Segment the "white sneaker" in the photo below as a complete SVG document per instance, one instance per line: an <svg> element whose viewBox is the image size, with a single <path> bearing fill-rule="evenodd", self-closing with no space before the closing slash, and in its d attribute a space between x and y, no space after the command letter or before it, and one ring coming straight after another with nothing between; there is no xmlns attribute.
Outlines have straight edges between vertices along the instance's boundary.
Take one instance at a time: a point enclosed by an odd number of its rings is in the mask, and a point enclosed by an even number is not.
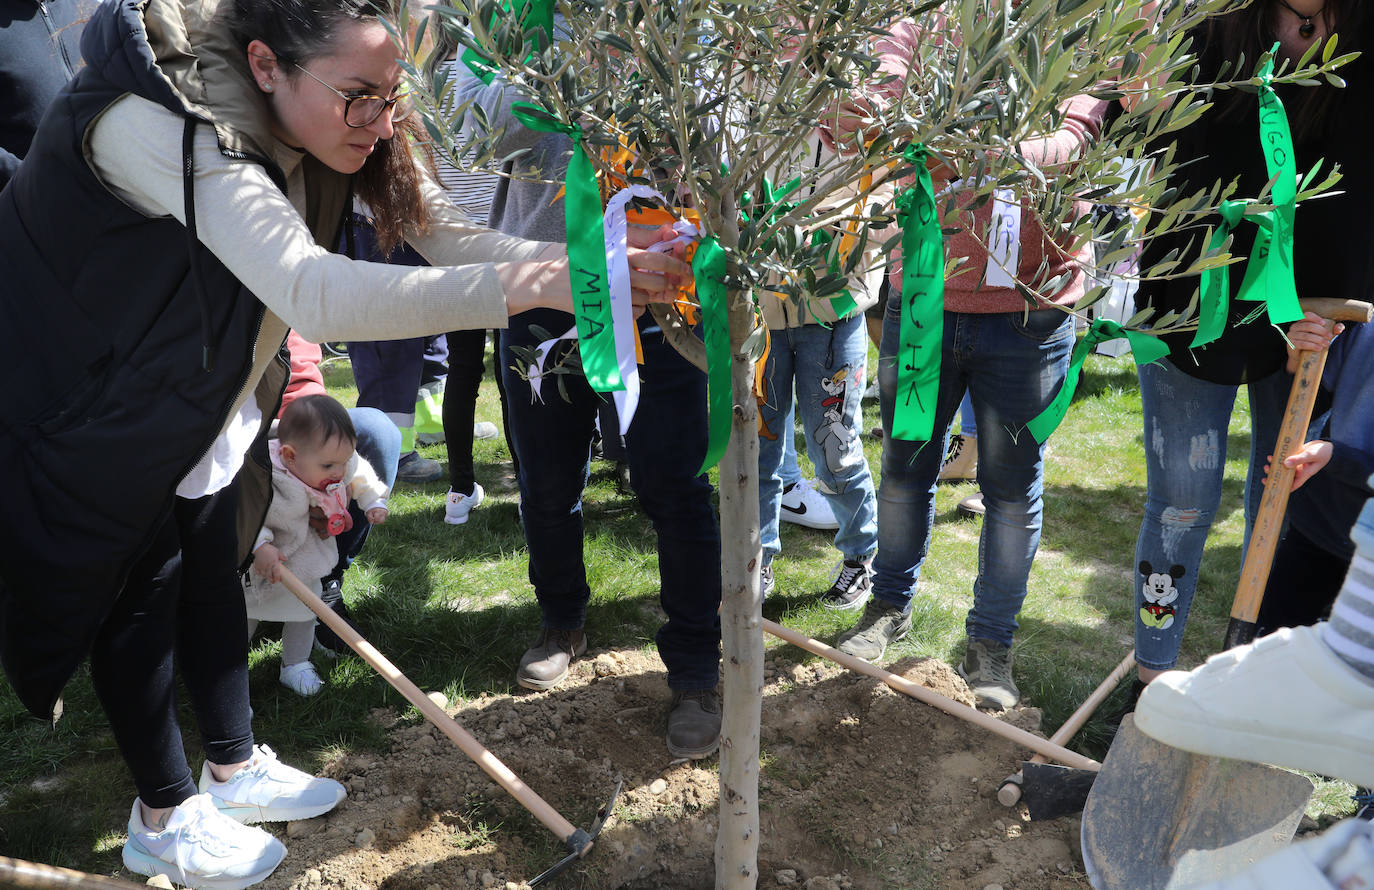
<svg viewBox="0 0 1374 890"><path fill-rule="evenodd" d="M824 496L816 490L811 480L803 479L792 485L784 488L781 499L780 520L814 529L827 530L835 530L839 528L839 524L835 519L831 506Z"/></svg>
<svg viewBox="0 0 1374 890"><path fill-rule="evenodd" d="M122 862L132 872L146 876L163 875L176 884L203 890L240 890L267 878L283 860L287 851L280 841L261 829L242 825L221 813L208 795L200 794L187 799L173 810L165 829L156 832L147 828L142 819L139 801L134 802L128 825L128 839L123 847Z"/></svg>
<svg viewBox="0 0 1374 890"><path fill-rule="evenodd" d="M311 662L305 661L291 665L283 665L280 671L279 677L280 683L300 696L307 697L315 695L322 690L324 683Z"/></svg>
<svg viewBox="0 0 1374 890"><path fill-rule="evenodd" d="M1309 771L1369 787L1374 781L1374 684L1352 669L1324 643L1320 626L1286 628L1250 644L1215 655L1193 672L1170 671L1159 676L1144 689L1135 712L1135 725L1150 736L1182 750Z"/></svg>
<svg viewBox="0 0 1374 890"><path fill-rule="evenodd" d="M1346 819L1318 835L1293 844L1263 859L1241 873L1217 882L1204 885L1196 890L1319 890L1343 888L1365 888L1374 886L1374 824L1360 819Z"/></svg>
<svg viewBox="0 0 1374 890"><path fill-rule="evenodd" d="M472 510L481 504L484 500L484 490L480 484L474 483L474 488L471 495L461 495L450 489L447 495L444 518L444 522L448 524L459 525L466 523Z"/></svg>
<svg viewBox="0 0 1374 890"><path fill-rule="evenodd" d="M312 776L278 761L274 752L267 745L255 745L253 760L224 783L213 780L208 761L203 767L199 784L200 792L209 795L218 809L227 816L244 823L291 821L313 818L328 812L344 799L346 791L343 785L331 779Z"/></svg>
<svg viewBox="0 0 1374 890"><path fill-rule="evenodd" d="M474 423L473 432L474 439L490 439L495 438L498 434L498 428L494 423L485 421L478 421Z"/></svg>
<svg viewBox="0 0 1374 890"><path fill-rule="evenodd" d="M976 437L957 434L952 437L938 477L939 482L955 482L976 480L978 456Z"/></svg>

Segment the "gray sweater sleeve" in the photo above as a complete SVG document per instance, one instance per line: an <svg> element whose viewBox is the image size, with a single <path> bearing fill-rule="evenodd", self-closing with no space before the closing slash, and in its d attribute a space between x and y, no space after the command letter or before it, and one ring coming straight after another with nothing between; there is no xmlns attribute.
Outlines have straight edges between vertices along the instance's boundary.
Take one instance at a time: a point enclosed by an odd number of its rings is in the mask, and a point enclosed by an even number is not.
<svg viewBox="0 0 1374 890"><path fill-rule="evenodd" d="M573 142L562 134L541 132L528 128L513 115L511 109L514 103L530 99L499 74L486 85L464 66L458 66L454 100L482 109L496 141L492 145L499 158L521 150L525 153L504 164L502 177L492 201L489 225L503 232L534 240L566 242L565 205L560 195ZM464 116L463 136L469 139L485 138L475 115L470 112ZM561 26L561 19L555 18L555 27Z"/></svg>

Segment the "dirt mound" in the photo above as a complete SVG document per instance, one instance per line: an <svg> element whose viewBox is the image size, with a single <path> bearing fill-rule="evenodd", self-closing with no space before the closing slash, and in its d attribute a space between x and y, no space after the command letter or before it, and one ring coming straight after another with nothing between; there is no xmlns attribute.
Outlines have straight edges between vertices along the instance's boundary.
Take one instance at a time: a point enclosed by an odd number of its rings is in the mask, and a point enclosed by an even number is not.
<svg viewBox="0 0 1374 890"><path fill-rule="evenodd" d="M797 665L769 659L763 703L760 886L823 890L882 888L1061 890L1088 887L1077 862L1077 820L1032 824L994 799L1000 782L1026 754L1009 743L829 663ZM662 742L667 694L661 661L638 651L602 651L580 661L565 686L548 694L484 696L449 712L570 821L586 827L620 776L626 788L595 850L551 886L573 888L712 888L718 785L715 759L694 763L671 760ZM349 799L328 817L287 825L288 860L264 886L268 890L444 890L469 887L513 890L559 858L560 844L440 733L415 717L380 711L374 716L392 727L393 750L386 757L348 756L331 763L327 772L349 785ZM964 681L943 662L913 658L892 669L953 699L972 702ZM1025 708L1005 716L1024 729L1038 729L1039 711Z"/></svg>

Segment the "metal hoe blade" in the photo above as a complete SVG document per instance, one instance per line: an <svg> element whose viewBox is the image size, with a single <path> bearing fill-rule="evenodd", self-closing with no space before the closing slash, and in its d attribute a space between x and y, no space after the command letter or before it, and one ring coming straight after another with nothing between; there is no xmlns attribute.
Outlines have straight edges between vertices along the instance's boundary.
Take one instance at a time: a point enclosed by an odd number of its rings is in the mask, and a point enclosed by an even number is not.
<svg viewBox="0 0 1374 890"><path fill-rule="evenodd" d="M586 833L579 832L566 842L570 851L569 855L527 883L531 888L559 875L581 856L588 844L598 836L613 810L623 786L623 779L618 779L610 799L598 810L596 818Z"/></svg>
<svg viewBox="0 0 1374 890"><path fill-rule="evenodd" d="M1179 890L1231 875L1290 843L1313 788L1310 780L1300 775L1253 763L1191 754L1162 744L1136 730L1129 714L1123 722L1085 804L1081 840L1085 869L1095 890Z"/></svg>
<svg viewBox="0 0 1374 890"><path fill-rule="evenodd" d="M1024 801L1032 821L1046 821L1082 811L1098 773L1094 770L1078 769L1034 761L1027 761L1022 764L1021 781Z"/></svg>

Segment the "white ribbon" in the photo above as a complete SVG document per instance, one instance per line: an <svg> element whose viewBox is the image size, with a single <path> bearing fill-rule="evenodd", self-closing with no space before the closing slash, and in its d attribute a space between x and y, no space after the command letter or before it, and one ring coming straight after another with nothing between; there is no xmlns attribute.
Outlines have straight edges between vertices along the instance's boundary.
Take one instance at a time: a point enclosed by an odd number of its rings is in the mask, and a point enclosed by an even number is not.
<svg viewBox="0 0 1374 890"><path fill-rule="evenodd" d="M617 362L624 389L611 392L618 416L621 436L627 433L638 406L640 387L636 358L634 324L635 314L632 301L625 206L634 196L667 204L662 195L646 185L631 185L615 194L608 202L604 215L603 228ZM541 391L546 357L557 342L578 338L575 326L561 336L538 344L535 364L529 369L528 377L534 398L542 399ZM697 232L691 223L677 222L673 228L680 233L678 238L654 245L650 250L660 252L691 240Z"/></svg>

